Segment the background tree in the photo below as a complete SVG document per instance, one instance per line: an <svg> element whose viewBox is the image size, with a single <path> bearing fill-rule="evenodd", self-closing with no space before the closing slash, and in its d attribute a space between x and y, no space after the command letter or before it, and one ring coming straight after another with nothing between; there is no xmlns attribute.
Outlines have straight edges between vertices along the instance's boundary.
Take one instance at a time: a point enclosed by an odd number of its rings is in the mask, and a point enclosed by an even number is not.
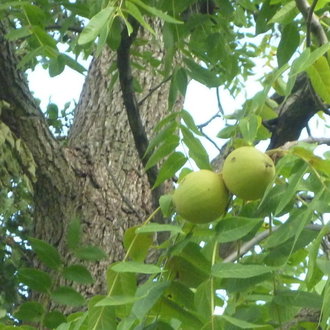
<svg viewBox="0 0 330 330"><path fill-rule="evenodd" d="M38 328L138 329L151 328L180 329L283 328L287 327L326 328L329 317L327 306L329 298L327 247L329 200L329 155L316 156L314 150L318 144L329 144L328 139L309 139L303 143L296 142L302 130L316 113L324 126L324 114L328 114L330 70L327 57L330 46L327 40L327 3L314 1L311 5L304 1L231 1L217 0L147 1L135 0L115 1L41 1L8 1L1 3L0 43L1 159L1 235L2 321L8 325L18 322L33 324ZM217 135L228 142L223 146L213 141L222 152L213 164L219 171L223 159L231 148L269 140L269 154L278 161L276 182L262 200L246 203L238 198L233 199L224 218L209 225L193 226L173 213L170 195L162 195L171 188L174 176L190 158L199 168L211 169L208 155L201 143L204 125L196 126L189 113L181 109L189 79L194 79L209 87L223 87L235 96L246 88L245 81L260 69L260 59L265 70L261 79L262 90L231 115L223 113L219 92L219 114L226 126ZM80 99L72 114L50 103L43 114L29 89L25 72L40 63L55 77L68 66L84 74L80 56L92 57ZM223 315L214 314L216 305L224 308ZM60 44L66 44L67 51L60 52ZM181 143L187 152L176 151ZM70 122L68 133L62 124ZM157 206L160 196L161 214ZM259 35L259 43L252 39Z"/></svg>

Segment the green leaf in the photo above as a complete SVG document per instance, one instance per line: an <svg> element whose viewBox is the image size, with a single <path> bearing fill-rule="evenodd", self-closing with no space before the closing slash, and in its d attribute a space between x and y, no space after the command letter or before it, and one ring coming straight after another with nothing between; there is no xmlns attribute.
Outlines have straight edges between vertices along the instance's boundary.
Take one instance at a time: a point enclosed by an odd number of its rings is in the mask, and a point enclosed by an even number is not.
<svg viewBox="0 0 330 330"><path fill-rule="evenodd" d="M85 330L104 330L117 329L117 322L116 318L115 309L111 306L97 306L97 303L105 298L104 296L93 296L88 303L88 326ZM80 327L76 329L81 329Z"/></svg>
<svg viewBox="0 0 330 330"><path fill-rule="evenodd" d="M86 72L86 68L75 60L66 54L61 54L60 56L62 57L66 65L70 67L72 69L82 74L82 73Z"/></svg>
<svg viewBox="0 0 330 330"><path fill-rule="evenodd" d="M299 11L298 10L295 1L291 1L287 3L286 3L281 9L277 11L270 21L269 20L268 24L279 23L284 23L286 22L288 17L289 17L292 19L297 15Z"/></svg>
<svg viewBox="0 0 330 330"><path fill-rule="evenodd" d="M44 316L43 321L43 325L48 328L52 329L56 328L62 323L66 322L66 318L61 312L57 311L51 311Z"/></svg>
<svg viewBox="0 0 330 330"><path fill-rule="evenodd" d="M182 283L176 280L172 280L170 285L166 290L162 296L166 297L172 301L174 301L179 305L183 306L188 310L195 310L194 297L194 292L188 287Z"/></svg>
<svg viewBox="0 0 330 330"><path fill-rule="evenodd" d="M81 241L82 231L79 219L77 218L75 218L71 220L68 226L67 233L67 244L69 248L69 249L73 250L79 247Z"/></svg>
<svg viewBox="0 0 330 330"><path fill-rule="evenodd" d="M62 261L57 249L52 246L44 241L34 238L30 238L29 240L33 250L37 255L40 261L50 268L56 270L60 268L62 264Z"/></svg>
<svg viewBox="0 0 330 330"><path fill-rule="evenodd" d="M278 66L280 67L289 61L294 53L298 47L300 43L300 35L297 27L295 23L292 23L285 26L282 32L280 43L279 43L276 54L277 58Z"/></svg>
<svg viewBox="0 0 330 330"><path fill-rule="evenodd" d="M291 177L288 185L286 190L282 196L282 198L279 203L275 211L275 215L278 215L285 207L291 200L294 196L303 177L303 175L306 171L308 167L307 163L301 162L299 168L296 169L296 173Z"/></svg>
<svg viewBox="0 0 330 330"><path fill-rule="evenodd" d="M201 66L189 58L185 58L184 61L187 66L188 72L191 78L205 85L210 88L215 87L217 87L221 85L221 78L216 74L208 69Z"/></svg>
<svg viewBox="0 0 330 330"><path fill-rule="evenodd" d="M221 315L220 317L228 322L233 325L242 329L249 329L264 328L273 329L265 324L263 325L253 323L238 319L228 315Z"/></svg>
<svg viewBox="0 0 330 330"><path fill-rule="evenodd" d="M119 262L114 265L111 266L111 269L116 272L129 272L147 274L155 274L160 273L162 272L161 268L155 265L151 264L146 264L138 262L130 261L126 261L124 262Z"/></svg>
<svg viewBox="0 0 330 330"><path fill-rule="evenodd" d="M321 312L322 312L321 323L321 328L326 329L328 325L328 323L330 316L330 308L329 310L330 302L330 281L328 278L323 294L323 302Z"/></svg>
<svg viewBox="0 0 330 330"><path fill-rule="evenodd" d="M291 212L289 219L285 222L274 232L264 241L264 246L269 249L278 246L283 243L287 241L287 240L295 235L297 227L298 227L303 215L304 211L299 209Z"/></svg>
<svg viewBox="0 0 330 330"><path fill-rule="evenodd" d="M186 163L187 159L181 152L174 152L166 159L163 165L159 171L156 181L153 187L154 188L158 186L166 180L173 177L178 170Z"/></svg>
<svg viewBox="0 0 330 330"><path fill-rule="evenodd" d="M91 274L85 266L81 265L71 265L69 266L64 268L63 271L63 276L68 280L83 284L90 284L94 282L94 280Z"/></svg>
<svg viewBox="0 0 330 330"><path fill-rule="evenodd" d="M175 69L174 76L175 85L177 89L181 94L181 95L185 97L188 84L188 79L187 74L184 68L180 68L176 70ZM191 115L189 113L183 110L186 114ZM186 123L188 127L190 126Z"/></svg>
<svg viewBox="0 0 330 330"><path fill-rule="evenodd" d="M316 262L319 251L320 245L322 244L323 238L324 236L329 234L330 232L330 226L328 223L327 225L323 227L321 231L318 234L316 238L312 243L309 249L308 262L308 268L306 277L305 281L308 289L312 289L315 285L315 279L319 279L319 276L317 276L320 271L318 267Z"/></svg>
<svg viewBox="0 0 330 330"><path fill-rule="evenodd" d="M239 123L239 127L242 134L244 140L251 143L254 141L257 134L257 132L260 126L262 121L260 116L254 115L249 115L249 116L242 118Z"/></svg>
<svg viewBox="0 0 330 330"><path fill-rule="evenodd" d="M23 283L27 285L30 289L40 292L42 292L46 293L50 289L52 282L51 277L45 272L31 268L21 268L18 272L18 280Z"/></svg>
<svg viewBox="0 0 330 330"><path fill-rule="evenodd" d="M169 217L173 214L174 210L174 208L171 194L165 194L167 195L162 195L159 200L159 204L161 208L162 213L164 217Z"/></svg>
<svg viewBox="0 0 330 330"><path fill-rule="evenodd" d="M119 273L112 270L112 265L108 268L107 272L107 276L108 294L110 295L121 296L119 295L131 296L135 294L136 288L136 275L132 273Z"/></svg>
<svg viewBox="0 0 330 330"><path fill-rule="evenodd" d="M206 322L211 318L214 311L213 310L214 306L212 305L212 301L215 297L213 285L215 285L211 282L215 280L213 279L208 279L199 285L196 290L194 297L194 301L196 308L196 309L203 321L204 322Z"/></svg>
<svg viewBox="0 0 330 330"><path fill-rule="evenodd" d="M125 250L127 251L129 257L134 261L143 262L147 256L149 248L153 243L153 235L149 233L138 233L139 226L133 226L135 227L128 228L125 232L123 241Z"/></svg>
<svg viewBox="0 0 330 330"><path fill-rule="evenodd" d="M186 286L189 287L194 288L198 287L201 283L209 278L209 274L206 270L210 267L203 269L202 270L201 265L195 265L182 256L173 256L168 262L166 266L172 277L176 279Z"/></svg>
<svg viewBox="0 0 330 330"><path fill-rule="evenodd" d="M96 305L97 306L114 306L131 304L142 299L144 297L138 296L140 297L130 296L109 296L111 297L106 297L98 302Z"/></svg>
<svg viewBox="0 0 330 330"><path fill-rule="evenodd" d="M47 32L39 26L33 26L32 25L31 30L36 37L38 41L41 46L47 46L52 49L54 49L51 51L57 53L57 49L56 44L57 44L56 40L51 37Z"/></svg>
<svg viewBox="0 0 330 330"><path fill-rule="evenodd" d="M18 309L14 314L14 317L22 321L29 322L38 322L41 318L44 312L44 308L43 308L42 304L36 302L30 301L32 302L26 302L20 305Z"/></svg>
<svg viewBox="0 0 330 330"><path fill-rule="evenodd" d="M218 138L223 139L227 139L233 137L237 132L237 126L226 126L226 127L219 131L217 135Z"/></svg>
<svg viewBox="0 0 330 330"><path fill-rule="evenodd" d="M329 51L330 47L330 42L327 43L317 48L312 52L311 53L309 48L305 49L298 58L293 61L289 75L289 79L287 85L286 91L286 95L289 95L294 85L296 77L300 72L304 71L310 67L315 61L327 52Z"/></svg>
<svg viewBox="0 0 330 330"><path fill-rule="evenodd" d="M130 0L138 6L142 8L151 14L155 16L160 18L166 22L178 24L182 24L183 22L176 19L159 10L154 7L149 6L147 5L143 2L139 0Z"/></svg>
<svg viewBox="0 0 330 330"><path fill-rule="evenodd" d="M83 45L95 40L107 22L114 17L115 13L115 7L109 6L107 6L107 7L103 9L94 16L91 19L87 25L83 30L80 35L78 39L78 43L79 45Z"/></svg>
<svg viewBox="0 0 330 330"><path fill-rule="evenodd" d="M177 129L178 125L176 121L174 120L164 127L164 129L160 130L158 134L152 138L149 142L149 144L144 156L144 157L154 148L158 145L162 144L164 140L168 138L170 136L175 134L173 134Z"/></svg>
<svg viewBox="0 0 330 330"><path fill-rule="evenodd" d="M263 220L260 218L256 218L234 217L227 217L222 219L216 227L217 234L217 238L216 238L218 242L223 243L235 241L240 239L250 233L256 226L260 226Z"/></svg>
<svg viewBox="0 0 330 330"><path fill-rule="evenodd" d="M125 5L129 14L135 18L144 28L154 35L156 35L155 31L152 28L145 20L143 17L143 16L137 6L133 3L129 1L125 1Z"/></svg>
<svg viewBox="0 0 330 330"><path fill-rule="evenodd" d="M17 39L25 38L31 35L32 33L30 27L21 27L23 28L14 29L8 32L5 37L6 37L7 40L12 41L19 40ZM0 8L1 10L1 5Z"/></svg>
<svg viewBox="0 0 330 330"><path fill-rule="evenodd" d="M158 232L169 231L176 234L178 233L183 234L182 228L173 224L163 224L153 223L149 223L149 224L139 227L137 230L138 233L149 233Z"/></svg>
<svg viewBox="0 0 330 330"><path fill-rule="evenodd" d="M4 10L9 8L10 7L19 7L28 5L31 3L28 1L9 1L3 4L0 4L0 10Z"/></svg>
<svg viewBox="0 0 330 330"><path fill-rule="evenodd" d="M301 291L287 290L282 290L276 292L273 300L276 304L284 306L286 305L289 306L295 306L307 308L320 309L322 305L322 297L319 295L315 293Z"/></svg>
<svg viewBox="0 0 330 330"><path fill-rule="evenodd" d="M330 69L328 61L324 56L321 56L320 58L315 61L313 65L306 70L311 81L313 87L316 92L326 103L330 103Z"/></svg>
<svg viewBox="0 0 330 330"><path fill-rule="evenodd" d="M176 328L183 329L204 329L201 320L197 317L195 313L192 313L188 311L183 307L179 305L175 302L169 299L162 297L156 305L154 309L158 313L159 309L161 314L173 319L180 320L181 326Z"/></svg>
<svg viewBox="0 0 330 330"><path fill-rule="evenodd" d="M178 136L174 135L170 135L166 136L159 148L155 150L148 160L147 164L145 166L145 170L149 169L155 165L168 155L174 151L179 144L180 140Z"/></svg>
<svg viewBox="0 0 330 330"><path fill-rule="evenodd" d="M52 298L56 303L69 306L82 306L85 302L85 300L83 296L75 290L73 288L69 287L62 286L54 290L51 295Z"/></svg>
<svg viewBox="0 0 330 330"><path fill-rule="evenodd" d="M195 162L197 166L201 169L207 169L212 170L210 163L208 154L199 139L194 136L186 127L181 125L181 132L183 136L183 141L188 148L189 150L189 155Z"/></svg>
<svg viewBox="0 0 330 330"><path fill-rule="evenodd" d="M61 54L54 58L50 59L49 64L49 73L50 77L54 77L60 74L64 71L65 67L65 61Z"/></svg>
<svg viewBox="0 0 330 330"><path fill-rule="evenodd" d="M117 50L119 47L121 42L121 38L122 26L120 16L116 16L114 19L110 29L109 34L107 39L107 43L112 50Z"/></svg>
<svg viewBox="0 0 330 330"><path fill-rule="evenodd" d="M223 278L232 278L243 279L258 276L264 274L270 273L272 270L272 268L265 266L256 264L254 265L250 264L250 265L243 264L223 263L217 263L212 268L212 275L216 277Z"/></svg>
<svg viewBox="0 0 330 330"><path fill-rule="evenodd" d="M79 258L83 260L95 261L99 261L100 260L105 259L108 257L106 253L101 249L95 246L84 246L80 248L77 248L74 252L75 255Z"/></svg>
<svg viewBox="0 0 330 330"><path fill-rule="evenodd" d="M186 125L188 129L197 135L202 136L202 135L195 123L193 118L189 112L183 109L180 113L181 117Z"/></svg>
<svg viewBox="0 0 330 330"><path fill-rule="evenodd" d="M139 287L136 294L137 297L141 296L144 298L136 302L135 302L132 308L132 311L136 317L141 321L158 300L162 295L165 290L169 287L170 283L169 281L155 282L149 281Z"/></svg>

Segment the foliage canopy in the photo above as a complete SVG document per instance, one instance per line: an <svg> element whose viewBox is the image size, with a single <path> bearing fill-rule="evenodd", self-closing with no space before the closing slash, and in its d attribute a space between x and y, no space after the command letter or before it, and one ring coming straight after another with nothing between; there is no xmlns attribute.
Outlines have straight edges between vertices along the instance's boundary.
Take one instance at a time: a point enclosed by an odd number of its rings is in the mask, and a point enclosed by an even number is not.
<svg viewBox="0 0 330 330"><path fill-rule="evenodd" d="M160 206L143 224L128 229L124 235L125 259L109 265L106 275L108 293L87 299L71 285L54 287L55 278L60 277L77 284L90 285L94 280L86 265L107 258L104 252L95 245L82 245L82 232L79 219L72 219L67 230L67 246L78 262L69 265L56 248L48 243L28 236L33 211L31 197L36 167L30 151L1 121L0 128L1 167L0 182L1 264L0 321L5 329L17 328L28 329L41 326L56 329L272 329L288 326L303 309L313 317L297 318L292 328L317 329L319 324L324 330L329 326L330 310L329 214L330 210L330 154L327 148L320 157L319 144L330 145L329 139L324 138L295 141L312 116L318 116L318 124L328 128L326 118L330 101L329 30L328 1L249 0L75 0L36 0L32 1L1 1L0 17L6 27L6 40L12 42L19 60L19 70L25 72L41 63L51 77L60 75L67 66L83 74L85 70L81 59L100 55L106 46L115 52L129 51L134 74L134 93L144 95L137 76L144 70L163 77L163 84L170 81L168 93L168 116L156 124L147 148L141 151L146 172L158 165L158 176L152 183L154 189L180 172L182 177L190 171L183 166L192 162L200 169L212 169L213 165L202 143L205 125L197 125L186 110L175 111L176 101L185 96L189 80L194 79L210 88L225 88L235 97L246 89L248 78L259 75L262 88L239 109L229 114L222 112L220 92L218 112L213 119L220 116L225 124L214 141L224 156L231 148L271 141L269 154L276 162L276 178L261 200L246 202L238 198L232 198L226 214L209 225L191 225L174 212L170 194L160 197ZM66 137L62 117L71 118L67 108L60 111L55 104L49 104L45 116L55 134ZM58 310L48 310L39 302L25 299L29 291L46 294L56 304L78 308L78 312L65 315ZM113 64L109 70L109 78L114 86L122 73L120 65ZM149 43L156 49L165 50L164 62L143 47ZM48 272L29 266L27 261L33 253ZM162 224L151 222L158 211L171 221ZM160 253L154 264L145 262L151 249ZM158 243L154 240L154 234L168 232L167 240ZM0 110L7 106L5 100L0 100ZM23 163L28 168L22 175L21 167Z"/></svg>

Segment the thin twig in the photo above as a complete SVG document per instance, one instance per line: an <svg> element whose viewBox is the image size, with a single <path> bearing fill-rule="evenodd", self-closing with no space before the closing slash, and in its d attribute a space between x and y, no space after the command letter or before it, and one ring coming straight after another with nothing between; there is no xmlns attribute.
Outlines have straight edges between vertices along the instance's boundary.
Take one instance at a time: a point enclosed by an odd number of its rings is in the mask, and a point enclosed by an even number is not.
<svg viewBox="0 0 330 330"><path fill-rule="evenodd" d="M222 115L223 117L224 115L224 110L221 103L220 98L220 94L219 87L216 88L216 92L218 107L219 111Z"/></svg>
<svg viewBox="0 0 330 330"><path fill-rule="evenodd" d="M210 142L212 143L217 150L221 153L221 148L219 148L217 144L205 133L204 132L202 128L201 127L200 131L203 136Z"/></svg>
<svg viewBox="0 0 330 330"><path fill-rule="evenodd" d="M165 79L153 88L150 89L146 96L145 96L139 101L138 102L138 106L141 106L147 98L151 96L154 92L164 84L169 81L172 77L172 75L171 75Z"/></svg>
<svg viewBox="0 0 330 330"><path fill-rule="evenodd" d="M208 120L204 123L197 125L197 126L200 130L205 127L209 125L213 120L217 118L221 118L220 113L219 115L219 111Z"/></svg>
<svg viewBox="0 0 330 330"><path fill-rule="evenodd" d="M296 0L296 3L299 10L303 15L306 20L307 25L307 29L309 25L309 27L311 32L316 36L318 40L320 45L327 44L328 40L327 36L320 22L317 17L313 12L313 9L314 8L310 7L307 0ZM318 1L314 0L313 4ZM310 8L312 8L312 11L310 12ZM315 3L314 7L317 4Z"/></svg>
<svg viewBox="0 0 330 330"><path fill-rule="evenodd" d="M270 235L270 231L266 230L256 236L248 242L241 246L239 255L236 250L222 261L227 263L236 261L238 259L242 256L249 251L259 243ZM313 230L315 231L319 231L324 227L321 225L311 224L306 226L305 229ZM277 226L272 228L272 233L273 233L278 230L281 226Z"/></svg>
<svg viewBox="0 0 330 330"><path fill-rule="evenodd" d="M314 0L310 8L309 8L307 17L306 22L307 27L306 40L306 46L309 47L311 46L311 29L312 19L314 11L315 8L318 1L319 0Z"/></svg>
<svg viewBox="0 0 330 330"><path fill-rule="evenodd" d="M77 33L81 33L83 29L82 27L78 26L68 26L70 27L66 27L66 30ZM62 29L62 25L58 24L52 24L54 25L50 25L46 26L46 30L60 30Z"/></svg>

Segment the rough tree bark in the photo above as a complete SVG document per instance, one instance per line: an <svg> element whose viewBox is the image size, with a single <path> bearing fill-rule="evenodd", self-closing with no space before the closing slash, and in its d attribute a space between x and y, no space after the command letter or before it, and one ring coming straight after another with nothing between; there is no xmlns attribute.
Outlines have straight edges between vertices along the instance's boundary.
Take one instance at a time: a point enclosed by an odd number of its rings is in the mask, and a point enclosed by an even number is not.
<svg viewBox="0 0 330 330"><path fill-rule="evenodd" d="M35 194L35 208L34 231L35 236L56 246L62 255L67 256L65 236L67 226L72 217L79 217L83 225L84 235L86 244L99 245L109 257L101 262L93 263L91 271L96 281L94 285L79 288L87 296L104 293L106 268L111 262L121 259L124 253L122 241L124 231L129 227L141 223L155 208L159 191L152 192L150 188L155 172L147 176L143 168L142 153L139 143L140 139L133 138L123 100L123 91L118 81L111 89L110 85L109 68L117 59L117 53L105 49L98 58L94 58L90 66L77 108L75 110L74 120L66 145L62 146L51 134L40 110L34 101L23 75L16 70L17 62L12 45L4 39L5 27L0 24L0 99L8 102L10 106L1 113L1 120L8 125L15 134L25 142L33 154L37 166L36 179L34 184ZM145 101L138 108L142 127L149 136L155 124L165 115L167 108L167 83L162 84L163 77L152 72L152 68L148 67L137 76L145 94L138 96ZM145 47L153 52L157 59L162 60L164 54L159 41L152 37L139 35L150 39ZM118 56L124 56L130 49L122 47L122 53ZM154 92L148 93L157 85L162 86ZM131 84L132 77L128 75L126 83ZM131 89L131 95L125 95L126 99L134 96ZM145 134L138 130L135 134Z"/></svg>

